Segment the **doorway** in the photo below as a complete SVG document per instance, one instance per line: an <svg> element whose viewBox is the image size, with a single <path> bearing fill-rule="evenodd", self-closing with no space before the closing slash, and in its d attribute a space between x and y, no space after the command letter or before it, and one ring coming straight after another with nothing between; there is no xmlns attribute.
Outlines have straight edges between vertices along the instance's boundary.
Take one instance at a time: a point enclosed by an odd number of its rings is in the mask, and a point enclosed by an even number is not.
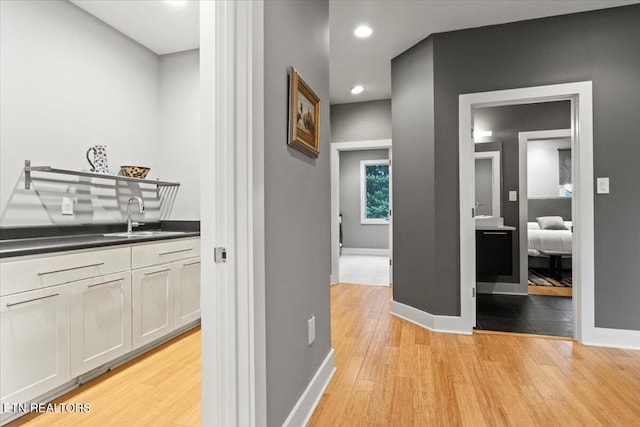
<svg viewBox="0 0 640 427"><path fill-rule="evenodd" d="M347 283L384 286L392 284L392 227L391 210L392 200L391 181L392 177L391 140L378 140L336 143L331 143L331 172L332 216L331 220L332 266L331 284Z"/></svg>
<svg viewBox="0 0 640 427"><path fill-rule="evenodd" d="M572 244L574 277L581 285L574 293L572 304L573 314L573 337L579 341L588 341L594 332L594 316L593 307L594 293L593 284L594 280L593 263L594 256L593 239L593 201L592 98L591 82L574 83L460 95L459 114L459 141L460 215L460 252L461 316L464 327L471 332L476 323L476 243L474 211L474 187L475 183L472 129L473 125L472 116L473 109L492 106L524 104L567 100L571 102L572 157L575 166L573 172L575 179L573 190L574 201L572 209L572 216L575 235Z"/></svg>

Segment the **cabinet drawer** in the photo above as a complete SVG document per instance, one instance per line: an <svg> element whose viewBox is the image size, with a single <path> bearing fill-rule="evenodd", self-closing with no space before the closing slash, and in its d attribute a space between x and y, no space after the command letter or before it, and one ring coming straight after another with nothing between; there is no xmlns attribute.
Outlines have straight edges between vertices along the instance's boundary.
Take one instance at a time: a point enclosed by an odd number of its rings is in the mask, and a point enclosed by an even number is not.
<svg viewBox="0 0 640 427"><path fill-rule="evenodd" d="M197 238L193 239L185 239L134 246L132 249L132 269L137 269L162 264L169 263L179 260L196 257L200 255L200 239Z"/></svg>
<svg viewBox="0 0 640 427"><path fill-rule="evenodd" d="M0 295L7 295L36 289L40 289L56 285L118 272L130 270L130 248L123 248L105 249L44 256L39 258L4 262L0 268Z"/></svg>

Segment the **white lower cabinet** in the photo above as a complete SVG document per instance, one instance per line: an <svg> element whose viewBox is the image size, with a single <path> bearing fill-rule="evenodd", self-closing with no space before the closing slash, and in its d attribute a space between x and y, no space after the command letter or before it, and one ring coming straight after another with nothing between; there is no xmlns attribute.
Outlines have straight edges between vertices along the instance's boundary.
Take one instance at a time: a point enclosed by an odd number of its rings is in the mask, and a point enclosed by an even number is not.
<svg viewBox="0 0 640 427"><path fill-rule="evenodd" d="M166 264L133 271L132 278L132 337L134 350L171 332L174 328L174 302L173 279L175 271L171 264Z"/></svg>
<svg viewBox="0 0 640 427"><path fill-rule="evenodd" d="M71 380L70 367L70 317L70 285L62 285L39 290L18 293L0 298L0 310L1 314L0 327L0 357L1 361L0 378L0 393L3 403L17 403L29 401Z"/></svg>
<svg viewBox="0 0 640 427"><path fill-rule="evenodd" d="M175 271L174 280L174 302L175 306L174 315L174 327L178 328L196 320L201 317L200 304L200 257L175 262L172 267Z"/></svg>
<svg viewBox="0 0 640 427"><path fill-rule="evenodd" d="M120 273L77 282L71 286L71 376L76 377L102 365L126 353L131 350L131 275L128 271Z"/></svg>

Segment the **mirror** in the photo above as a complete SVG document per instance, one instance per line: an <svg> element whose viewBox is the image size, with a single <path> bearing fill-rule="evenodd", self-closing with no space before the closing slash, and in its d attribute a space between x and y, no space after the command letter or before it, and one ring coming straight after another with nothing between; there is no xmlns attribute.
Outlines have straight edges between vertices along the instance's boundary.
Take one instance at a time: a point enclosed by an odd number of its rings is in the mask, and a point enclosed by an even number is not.
<svg viewBox="0 0 640 427"><path fill-rule="evenodd" d="M486 216L501 217L501 170L500 151L487 151L485 152L475 152L475 216Z"/></svg>

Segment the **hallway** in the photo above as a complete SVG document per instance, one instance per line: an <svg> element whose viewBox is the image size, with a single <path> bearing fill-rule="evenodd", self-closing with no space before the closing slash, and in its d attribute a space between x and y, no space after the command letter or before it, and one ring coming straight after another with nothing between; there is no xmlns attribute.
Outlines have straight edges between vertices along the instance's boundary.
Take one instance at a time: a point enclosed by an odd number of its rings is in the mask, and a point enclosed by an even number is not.
<svg viewBox="0 0 640 427"><path fill-rule="evenodd" d="M391 288L340 284L331 288L332 318L332 345L336 352L337 371L310 422L309 426L424 426L465 425L472 426L495 425L634 425L640 417L640 351L588 347L566 340L542 339L510 334L475 333L472 337L430 332L389 314Z"/></svg>

